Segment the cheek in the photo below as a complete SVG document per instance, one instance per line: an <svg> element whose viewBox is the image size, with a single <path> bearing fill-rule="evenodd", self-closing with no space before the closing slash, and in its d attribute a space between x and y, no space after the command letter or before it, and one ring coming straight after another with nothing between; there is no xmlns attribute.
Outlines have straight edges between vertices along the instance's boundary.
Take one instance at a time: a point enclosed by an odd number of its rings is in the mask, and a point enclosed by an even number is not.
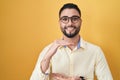
<svg viewBox="0 0 120 80"><path fill-rule="evenodd" d="M81 22L79 23L77 23L76 26L81 26Z"/></svg>
<svg viewBox="0 0 120 80"><path fill-rule="evenodd" d="M60 27L64 28L65 26L65 24L61 23L60 22Z"/></svg>

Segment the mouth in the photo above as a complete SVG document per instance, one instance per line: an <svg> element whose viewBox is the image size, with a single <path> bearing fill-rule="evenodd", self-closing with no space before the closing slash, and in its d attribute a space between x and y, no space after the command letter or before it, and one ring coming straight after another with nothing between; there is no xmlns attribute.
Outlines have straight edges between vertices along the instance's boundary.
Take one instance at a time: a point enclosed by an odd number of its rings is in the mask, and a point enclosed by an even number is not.
<svg viewBox="0 0 120 80"><path fill-rule="evenodd" d="M76 28L74 27L66 27L65 29L67 33L73 33L71 32L75 31Z"/></svg>

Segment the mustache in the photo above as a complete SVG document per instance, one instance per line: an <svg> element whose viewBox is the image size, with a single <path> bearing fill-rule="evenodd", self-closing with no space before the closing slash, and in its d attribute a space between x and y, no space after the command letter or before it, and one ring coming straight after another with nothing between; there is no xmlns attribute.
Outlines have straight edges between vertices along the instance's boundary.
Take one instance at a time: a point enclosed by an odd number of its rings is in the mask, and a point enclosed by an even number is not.
<svg viewBox="0 0 120 80"><path fill-rule="evenodd" d="M77 29L76 28L75 26L74 26L65 26L64 29L71 28Z"/></svg>

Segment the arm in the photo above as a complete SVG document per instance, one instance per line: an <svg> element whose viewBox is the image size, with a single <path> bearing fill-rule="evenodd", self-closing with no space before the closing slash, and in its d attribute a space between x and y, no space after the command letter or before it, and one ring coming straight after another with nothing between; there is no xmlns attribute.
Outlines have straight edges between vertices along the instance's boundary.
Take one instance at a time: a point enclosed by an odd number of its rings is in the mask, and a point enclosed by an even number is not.
<svg viewBox="0 0 120 80"><path fill-rule="evenodd" d="M97 53L96 59L95 72L98 80L113 80L111 73L106 60L104 55L101 49L99 49Z"/></svg>
<svg viewBox="0 0 120 80"><path fill-rule="evenodd" d="M46 70L49 74L49 67L50 61L52 57L56 52L58 48L58 47L67 45L71 45L74 43L69 43L63 40L57 40L55 41L48 47L43 50L40 55L38 59L37 63L33 72L31 76L30 80L45 80L46 74L45 76Z"/></svg>
<svg viewBox="0 0 120 80"><path fill-rule="evenodd" d="M63 40L55 40L52 45L49 49L47 53L44 57L41 63L41 68L43 73L45 73L49 66L50 61L52 57L56 52L58 48L58 47L63 46L72 45L74 43L69 43Z"/></svg>

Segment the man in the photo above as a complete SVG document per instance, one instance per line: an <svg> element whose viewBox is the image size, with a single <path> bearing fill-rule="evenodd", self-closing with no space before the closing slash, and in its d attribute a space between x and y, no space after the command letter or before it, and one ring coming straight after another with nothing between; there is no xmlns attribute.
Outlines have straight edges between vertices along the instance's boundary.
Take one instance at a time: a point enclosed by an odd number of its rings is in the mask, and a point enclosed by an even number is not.
<svg viewBox="0 0 120 80"><path fill-rule="evenodd" d="M60 28L63 33L63 35L62 39L56 40L46 47L44 49L41 53L35 68L30 79L31 80L70 80L94 80L94 72L97 77L98 80L113 80L107 63L103 53L101 49L97 46L83 40L79 34L79 33L81 26L82 21L81 16L81 12L77 5L72 3L67 3L60 9L59 14L59 18Z"/></svg>

